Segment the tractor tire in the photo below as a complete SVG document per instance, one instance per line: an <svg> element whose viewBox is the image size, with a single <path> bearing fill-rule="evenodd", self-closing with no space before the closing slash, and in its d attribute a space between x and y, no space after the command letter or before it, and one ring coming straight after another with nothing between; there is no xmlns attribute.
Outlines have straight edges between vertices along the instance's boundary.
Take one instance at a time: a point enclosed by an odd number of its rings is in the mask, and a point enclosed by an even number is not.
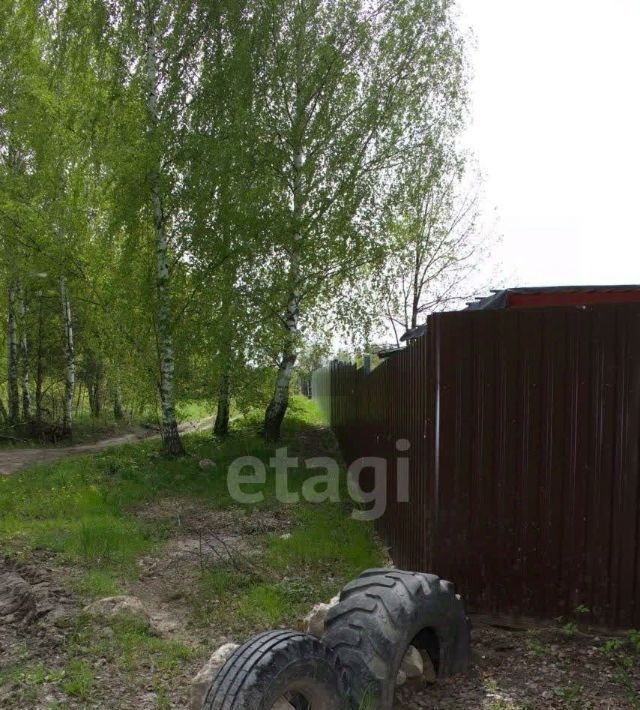
<svg viewBox="0 0 640 710"><path fill-rule="evenodd" d="M270 631L255 636L236 650L217 674L204 700L203 710L271 710L275 707L292 707L296 710L340 710L347 707L344 674L337 656L316 638L297 631Z"/></svg>
<svg viewBox="0 0 640 710"><path fill-rule="evenodd" d="M339 604L330 611L327 617L323 642L338 654L347 674L350 700L355 706L387 710L392 709L397 674L407 649L411 645L429 654L439 678L467 671L470 663L470 628L461 598L455 594L453 585L434 575L390 569L374 569L367 571L345 586L341 593Z"/></svg>

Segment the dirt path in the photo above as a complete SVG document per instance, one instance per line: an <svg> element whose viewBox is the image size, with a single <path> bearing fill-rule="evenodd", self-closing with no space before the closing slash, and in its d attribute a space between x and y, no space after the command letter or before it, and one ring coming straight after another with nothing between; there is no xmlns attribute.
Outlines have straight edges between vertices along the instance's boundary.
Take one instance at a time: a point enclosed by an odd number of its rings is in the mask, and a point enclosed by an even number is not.
<svg viewBox="0 0 640 710"><path fill-rule="evenodd" d="M160 433L130 433L96 442L65 447L10 449L0 449L0 475L8 475L20 469L36 464L54 461L65 456L97 453L111 447L148 439L160 438ZM179 425L180 433L188 433L198 431L206 428L212 424L213 417L196 422L189 422Z"/></svg>

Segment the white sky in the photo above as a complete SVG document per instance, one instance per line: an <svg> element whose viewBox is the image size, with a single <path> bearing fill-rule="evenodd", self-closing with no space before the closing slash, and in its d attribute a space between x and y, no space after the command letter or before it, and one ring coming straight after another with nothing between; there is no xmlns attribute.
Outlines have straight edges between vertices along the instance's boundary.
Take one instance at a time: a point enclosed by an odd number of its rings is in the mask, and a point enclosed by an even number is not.
<svg viewBox="0 0 640 710"><path fill-rule="evenodd" d="M473 122L467 138L486 177L487 212L494 205L499 218L497 231L504 236L494 258L501 263L501 285L640 283L640 177L640 0L458 0L465 24L472 26L477 45L473 56Z"/></svg>

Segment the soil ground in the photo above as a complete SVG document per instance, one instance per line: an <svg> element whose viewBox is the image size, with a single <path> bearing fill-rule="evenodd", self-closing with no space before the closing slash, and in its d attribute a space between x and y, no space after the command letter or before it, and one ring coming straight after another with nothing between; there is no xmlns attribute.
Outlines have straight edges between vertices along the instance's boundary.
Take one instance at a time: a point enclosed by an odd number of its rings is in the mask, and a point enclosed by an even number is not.
<svg viewBox="0 0 640 710"><path fill-rule="evenodd" d="M229 629L195 621L193 611L203 566L232 563L248 569L261 558L264 533L287 535L292 521L284 512L256 511L246 514L236 510L212 512L193 501L167 499L134 510L143 521L161 525L180 518L180 529L157 550L138 559L139 575L128 583L124 592L138 596L152 614L154 633L162 644L176 644L173 652L159 647L154 666L153 652L141 667L129 665L124 657L137 649L123 649L122 630L104 626L78 625L86 599L77 590L78 568L61 565L41 552L26 563L3 560L0 571L15 570L35 587L38 600L38 617L26 623L4 627L0 647L0 667L18 670L0 686L0 707L9 708L127 708L150 710L161 707L184 708L189 705L189 684L209 652L229 640L239 639ZM497 628L478 620L473 623L473 666L470 675L448 679L431 686L408 684L397 692L396 708L414 710L420 708L465 710L475 708L498 710L574 708L602 708L624 710L640 707L640 654L618 636L606 636L557 627ZM81 701L65 693L64 673L71 684L79 682L68 670L68 655L74 655L77 644L89 644L81 655L92 687ZM143 636L144 656L153 637ZM301 626L301 615L290 620L290 626ZM89 631L96 636L90 643L84 636Z"/></svg>
<svg viewBox="0 0 640 710"><path fill-rule="evenodd" d="M177 709L190 707L190 682L214 649L228 641L240 641L265 628L299 627L312 604L327 600L361 569L379 565L384 557L364 525L350 520L347 511L335 506L285 506L268 499L263 506L241 507L224 498L225 482L212 470L202 470L197 461L206 457L217 461L218 471L235 456L256 452L260 439L246 432L221 448L197 433L188 442L193 455L179 462L163 461L148 442L66 464L64 458L49 469L21 472L0 482L11 486L11 500L5 502L7 519L12 521L3 534L0 573L15 572L29 582L36 599L36 611L23 621L0 625L0 707L9 710L67 708ZM607 635L556 622L524 628L498 628L476 619L472 634L474 662L470 674L425 686L408 684L397 691L396 708L511 710L577 708L640 709L640 635ZM94 599L115 594L136 595L151 615L151 629L129 620L97 622L82 611ZM304 424L290 432L290 444L309 455L335 447L324 430ZM114 554L132 554L130 567ZM83 515L83 525L76 526L76 515Z"/></svg>
<svg viewBox="0 0 640 710"><path fill-rule="evenodd" d="M578 631L568 632L559 627L535 625L527 629L495 628L477 619L472 630L473 666L469 675L446 679L425 688L408 685L397 691L396 707L411 710L422 708L456 710L480 708L488 710L552 710L564 708L623 710L640 708L640 655L633 645L619 638Z"/></svg>
<svg viewBox="0 0 640 710"><path fill-rule="evenodd" d="M0 449L0 475L8 475L18 470L35 464L51 462L64 457L97 453L109 448L148 439L159 438L159 432L136 427L132 432L102 439L98 441L67 446L20 448L9 447ZM198 422L188 422L180 425L179 429L183 433L197 431L211 424L212 417Z"/></svg>

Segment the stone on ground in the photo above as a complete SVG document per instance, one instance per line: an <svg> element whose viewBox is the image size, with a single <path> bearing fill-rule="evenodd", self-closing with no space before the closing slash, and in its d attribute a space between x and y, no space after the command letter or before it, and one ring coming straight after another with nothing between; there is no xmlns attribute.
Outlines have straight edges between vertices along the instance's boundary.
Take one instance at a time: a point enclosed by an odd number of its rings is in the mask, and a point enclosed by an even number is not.
<svg viewBox="0 0 640 710"><path fill-rule="evenodd" d="M195 677L192 681L191 688L191 706L192 710L201 710L207 692L217 673L240 645L233 643L226 643L217 649Z"/></svg>
<svg viewBox="0 0 640 710"><path fill-rule="evenodd" d="M423 661L423 678L426 683L431 684L435 684L437 681L437 673L435 667L431 658L426 651L420 651Z"/></svg>
<svg viewBox="0 0 640 710"><path fill-rule="evenodd" d="M408 679L422 679L425 683L434 684L437 680L437 674L431 658L425 650L418 650L415 646L410 646L407 651L401 664L396 680L396 687L400 687L406 683Z"/></svg>
<svg viewBox="0 0 640 710"><path fill-rule="evenodd" d="M0 624L9 623L23 620L34 615L36 607L36 601L30 584L22 577L12 572L0 574Z"/></svg>
<svg viewBox="0 0 640 710"><path fill-rule="evenodd" d="M422 656L419 650L413 646L409 646L400 667L400 671L404 672L409 679L418 678L423 675L424 668L424 664Z"/></svg>
<svg viewBox="0 0 640 710"><path fill-rule="evenodd" d="M199 466L201 470L211 469L216 467L216 463L210 459L205 459L199 460Z"/></svg>
<svg viewBox="0 0 640 710"><path fill-rule="evenodd" d="M151 618L147 610L140 599L134 596L127 596L123 595L103 598L93 602L84 608L85 613L97 619L111 619L121 616L125 616L146 627L151 626Z"/></svg>
<svg viewBox="0 0 640 710"><path fill-rule="evenodd" d="M308 615L304 618L304 628L305 632L320 638L324 635L326 618L331 609L339 603L339 595L337 595L327 603L322 603L316 604Z"/></svg>
<svg viewBox="0 0 640 710"><path fill-rule="evenodd" d="M295 710L294 706L290 703L284 698L281 698L273 705L271 710Z"/></svg>

